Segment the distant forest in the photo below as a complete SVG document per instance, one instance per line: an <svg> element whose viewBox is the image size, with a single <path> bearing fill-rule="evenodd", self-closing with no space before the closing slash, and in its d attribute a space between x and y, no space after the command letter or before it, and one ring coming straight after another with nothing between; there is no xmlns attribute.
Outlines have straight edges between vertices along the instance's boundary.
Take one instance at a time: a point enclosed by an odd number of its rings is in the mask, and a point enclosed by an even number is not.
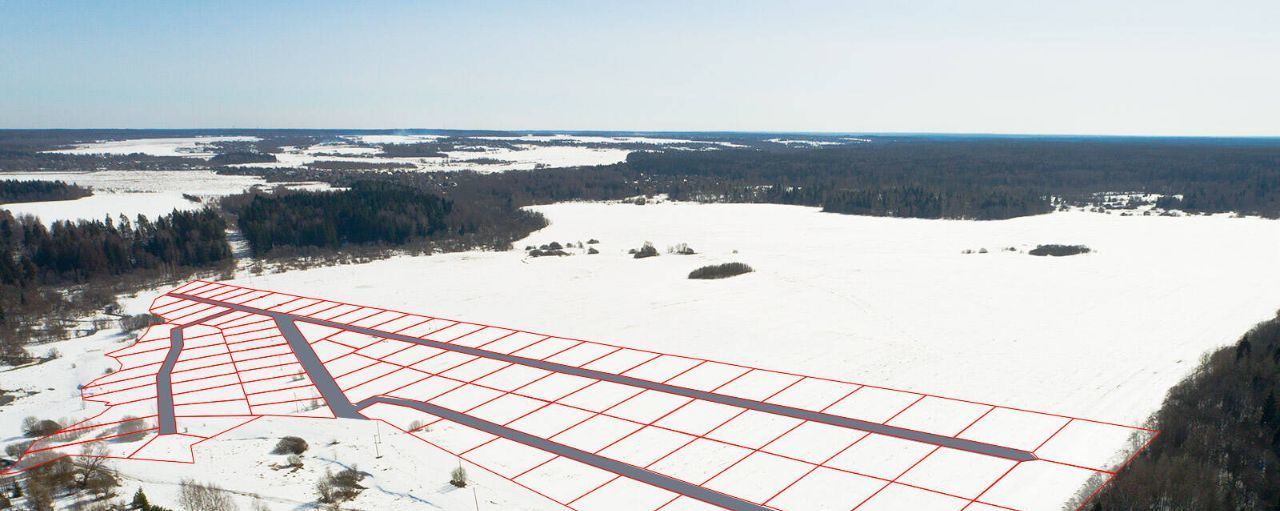
<svg viewBox="0 0 1280 511"><path fill-rule="evenodd" d="M47 201L71 200L93 195L89 189L61 181L32 181L10 180L0 180L0 204Z"/></svg>
<svg viewBox="0 0 1280 511"><path fill-rule="evenodd" d="M179 211L151 220L141 215L132 221L128 219L78 222L58 221L47 226L30 216L16 218L8 211L0 210L0 351L0 357L10 361L23 355L20 345L27 340L17 332L30 321L56 309L66 307L69 297L57 291L59 287L99 282L109 277L114 281L141 271L171 272L186 268L207 268L231 261L231 252L225 236L226 223L218 213L206 209L192 212Z"/></svg>
<svg viewBox="0 0 1280 511"><path fill-rule="evenodd" d="M713 151L633 152L626 163L632 172L655 180L672 198L736 202L766 202L820 206L831 212L907 217L998 219L1048 212L1055 197L1071 203L1087 204L1103 192L1142 192L1184 196L1181 200L1164 205L1195 212L1237 212L1280 218L1280 142L1144 139L955 138L906 138L824 148L763 151L737 149Z"/></svg>
<svg viewBox="0 0 1280 511"><path fill-rule="evenodd" d="M1232 346L1218 350L1187 379L1172 389L1155 418L1154 427L1163 432L1094 499L1089 508L1093 511L1224 511L1280 509L1280 409L1276 399L1280 388L1280 320L1280 316L1255 327Z"/></svg>
<svg viewBox="0 0 1280 511"><path fill-rule="evenodd" d="M878 137L871 142L818 148L758 147L698 151L680 150L632 152L624 164L495 173L390 171L373 174L334 169L220 169L227 173L260 175L272 180L319 180L341 185L357 180L386 179L444 196L460 204L473 202L521 206L567 200L614 200L642 194L668 193L673 199L707 202L751 202L816 206L833 213L928 218L1002 219L1045 213L1063 205L1098 205L1100 194L1119 192L1162 194L1160 207L1198 213L1234 212L1280 218L1280 141L1232 139L1019 138L1013 137Z"/></svg>

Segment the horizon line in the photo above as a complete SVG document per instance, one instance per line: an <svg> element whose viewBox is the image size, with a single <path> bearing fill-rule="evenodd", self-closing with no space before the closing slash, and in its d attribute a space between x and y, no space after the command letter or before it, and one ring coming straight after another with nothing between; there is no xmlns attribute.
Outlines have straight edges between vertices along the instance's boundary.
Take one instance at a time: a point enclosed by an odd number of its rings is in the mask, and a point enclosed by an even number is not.
<svg viewBox="0 0 1280 511"><path fill-rule="evenodd" d="M81 131L188 131L192 132L209 131L333 131L368 132L439 132L533 134L681 134L724 135L791 135L814 136L927 136L944 137L948 136L1038 138L1170 138L1193 139L1280 139L1280 134L1131 134L1109 133L1043 133L935 131L862 131L730 130L671 130L667 129L651 130L609 129L513 129L393 127L376 128L314 127L184 127L180 128L156 127L68 127L46 128L0 127L0 132L26 131L30 132Z"/></svg>

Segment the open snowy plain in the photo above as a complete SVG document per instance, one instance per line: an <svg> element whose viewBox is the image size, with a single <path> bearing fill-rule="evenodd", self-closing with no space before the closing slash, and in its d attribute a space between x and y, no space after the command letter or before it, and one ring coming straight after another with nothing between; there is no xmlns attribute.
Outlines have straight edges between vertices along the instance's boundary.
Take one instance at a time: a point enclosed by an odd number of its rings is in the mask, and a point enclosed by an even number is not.
<svg viewBox="0 0 1280 511"><path fill-rule="evenodd" d="M666 352L1126 424L1141 424L1159 405L1166 391L1195 367L1203 353L1229 342L1280 307L1280 222L1252 218L1127 216L1076 211L990 222L877 218L827 214L812 208L766 205L704 205L664 202L650 205L571 203L537 207L552 223L516 246L600 240L596 256L574 248L570 257L527 258L523 250L393 258L372 263L258 275L243 272L233 283ZM478 499L481 509L558 509L557 505L480 470L470 470L476 492L454 489L445 482L455 459L373 423L305 419L269 419L256 422L195 450L196 465L120 461L117 466L127 478L143 482L155 501L174 502L177 481L186 476L210 480L243 494L270 494L273 509L311 507L315 478L327 467L356 463L373 476L363 484L371 488L351 504L360 509L472 509ZM129 338L105 335L53 345L65 355L50 364L0 373L0 386L41 391L2 409L5 437L14 436L21 416L86 416L74 389L112 363L101 354L127 345ZM271 470L269 448L283 434L301 435L313 444L300 472ZM735 261L748 263L756 272L724 280L688 280L686 274L701 265ZM1045 243L1086 244L1093 253L1060 258L1030 256L1026 250ZM651 241L663 255L637 261L626 252ZM133 313L145 310L154 295L144 293L126 304ZM665 249L686 242L697 255L674 255Z"/></svg>
<svg viewBox="0 0 1280 511"><path fill-rule="evenodd" d="M140 214L152 218L170 213L174 210L195 210L205 207L205 201L219 197L239 193L255 186L267 186L267 181L254 176L222 175L212 171L196 170L170 171L131 171L60 172L0 173L0 179L60 181L91 188L94 195L68 201L50 201L7 204L0 206L16 215L25 214L35 215L47 223L62 220L101 220L107 216L115 218L122 214L132 219ZM288 183L293 188L322 189L329 187L323 183ZM190 200L187 196L197 198L201 201Z"/></svg>

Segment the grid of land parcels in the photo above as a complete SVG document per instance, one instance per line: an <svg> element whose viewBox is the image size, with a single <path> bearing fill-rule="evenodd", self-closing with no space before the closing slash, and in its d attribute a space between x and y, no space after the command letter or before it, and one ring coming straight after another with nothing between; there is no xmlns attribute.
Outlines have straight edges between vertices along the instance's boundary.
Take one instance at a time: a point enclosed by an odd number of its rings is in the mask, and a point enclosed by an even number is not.
<svg viewBox="0 0 1280 511"><path fill-rule="evenodd" d="M141 447L107 442L112 458L193 462L193 447L261 416L378 419L566 507L583 511L633 509L639 511L712 509L845 510L1056 510L1081 492L1095 491L1157 433L1153 430L759 368L197 280L156 298L151 311L166 321L151 328L132 346L111 353L121 368L84 386L83 397L109 406L102 414L33 443L23 458L40 462L58 455L80 455L79 444L116 436L146 435Z"/></svg>

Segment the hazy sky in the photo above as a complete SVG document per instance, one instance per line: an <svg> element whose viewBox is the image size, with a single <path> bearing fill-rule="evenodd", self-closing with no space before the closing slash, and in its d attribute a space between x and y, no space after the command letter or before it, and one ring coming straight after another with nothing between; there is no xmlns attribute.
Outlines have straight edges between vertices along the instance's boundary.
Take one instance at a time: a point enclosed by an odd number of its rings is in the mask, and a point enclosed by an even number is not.
<svg viewBox="0 0 1280 511"><path fill-rule="evenodd" d="M1237 1L1121 0L1012 0L787 2L711 1L319 2L72 1L0 0L0 127L324 127L514 129L685 130L1280 135L1280 0Z"/></svg>

